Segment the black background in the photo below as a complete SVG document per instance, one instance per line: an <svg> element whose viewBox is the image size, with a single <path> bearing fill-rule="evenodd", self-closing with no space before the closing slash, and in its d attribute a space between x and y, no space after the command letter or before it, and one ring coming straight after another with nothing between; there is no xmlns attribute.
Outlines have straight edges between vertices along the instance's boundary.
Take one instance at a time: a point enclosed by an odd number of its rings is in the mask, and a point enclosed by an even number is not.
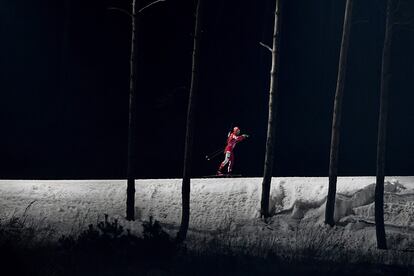
<svg viewBox="0 0 414 276"><path fill-rule="evenodd" d="M130 21L126 15L107 7L130 8L130 0L74 0L65 5L64 1L40 0L23 1L3 0L0 5L0 70L0 125L0 178L47 179L124 178L126 165L129 81ZM201 51L200 85L193 170L194 177L214 173L222 157L206 162L205 155L223 146L230 126L237 125L252 138L236 147L235 171L247 176L261 176L263 169L267 119L267 105L271 54L259 42L271 43L274 1L210 0L206 3ZM315 0L288 0L283 10L276 159L274 176L325 176L328 171L330 132L345 1ZM140 55L140 77L138 87L137 178L179 177L182 173L186 111L191 65L192 37L194 22L195 1L167 0L148 9L141 16ZM375 175L376 144L381 58L385 19L385 2L381 0L355 1L346 84L340 153L340 175ZM413 175L413 167L414 71L414 32L407 25L397 26L393 41L392 83L387 155L387 175ZM406 0L399 17L404 19L412 10L412 3Z"/></svg>

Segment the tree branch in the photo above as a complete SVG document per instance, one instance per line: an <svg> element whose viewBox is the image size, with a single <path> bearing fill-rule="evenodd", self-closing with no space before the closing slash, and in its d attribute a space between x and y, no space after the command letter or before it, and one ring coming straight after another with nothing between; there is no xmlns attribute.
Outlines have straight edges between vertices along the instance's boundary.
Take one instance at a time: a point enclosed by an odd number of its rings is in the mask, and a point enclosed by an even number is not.
<svg viewBox="0 0 414 276"><path fill-rule="evenodd" d="M119 11L127 15L132 18L133 16L131 13L124 9L115 7L109 7L106 9L110 10L114 10Z"/></svg>
<svg viewBox="0 0 414 276"><path fill-rule="evenodd" d="M138 13L140 13L144 10L152 6L153 5L154 5L160 2L164 2L167 0L157 0L147 5L139 10Z"/></svg>
<svg viewBox="0 0 414 276"><path fill-rule="evenodd" d="M271 52L274 50L269 46L263 43L264 42L259 42L260 45L267 49Z"/></svg>

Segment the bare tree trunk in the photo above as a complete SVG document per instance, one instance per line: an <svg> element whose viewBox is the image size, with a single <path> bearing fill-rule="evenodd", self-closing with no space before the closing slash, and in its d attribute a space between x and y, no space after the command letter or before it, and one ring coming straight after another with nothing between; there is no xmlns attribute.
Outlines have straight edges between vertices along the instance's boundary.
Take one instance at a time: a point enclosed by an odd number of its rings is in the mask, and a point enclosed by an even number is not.
<svg viewBox="0 0 414 276"><path fill-rule="evenodd" d="M192 151L194 139L195 118L196 104L196 96L198 92L198 81L199 59L199 42L201 33L202 11L203 0L198 0L196 11L195 30L193 43L192 64L192 71L191 82L188 105L186 131L185 146L183 170L182 193L182 218L180 228L177 237L177 241L185 241L189 225L190 213L190 187L191 181L190 177L191 175Z"/></svg>
<svg viewBox="0 0 414 276"><path fill-rule="evenodd" d="M132 22L131 41L130 70L129 116L128 131L128 148L127 171L127 189L126 212L126 220L135 220L135 163L136 159L135 154L135 141L136 119L136 104L135 100L136 96L136 70L137 66L136 57L136 48L137 28L136 24L139 6L139 0L133 0L132 5L132 14L131 18Z"/></svg>
<svg viewBox="0 0 414 276"><path fill-rule="evenodd" d="M387 249L384 222L384 192L385 164L386 142L386 135L388 112L388 98L391 73L391 56L393 15L392 6L392 0L388 0L387 3L386 19L385 34L382 57L381 80L380 108L379 115L378 137L377 146L377 170L376 177L375 200L375 217L376 229L377 245L379 249Z"/></svg>
<svg viewBox="0 0 414 276"><path fill-rule="evenodd" d="M333 117L331 135L330 157L329 172L329 185L325 215L325 224L332 226L335 224L334 217L335 201L338 167L338 157L340 137L340 130L342 111L342 106L345 82L350 36L352 21L353 0L347 0L346 5L343 28L342 40L341 44L339 64L336 90L334 104Z"/></svg>
<svg viewBox="0 0 414 276"><path fill-rule="evenodd" d="M281 27L281 0L276 0L273 37L272 56L272 63L270 75L270 85L268 109L268 123L265 158L264 169L264 173L262 185L261 208L261 217L266 218L270 216L269 211L269 200L271 184L271 180L273 171L274 155L275 134L276 124L276 118L277 96L278 92L277 81L279 66L280 33Z"/></svg>

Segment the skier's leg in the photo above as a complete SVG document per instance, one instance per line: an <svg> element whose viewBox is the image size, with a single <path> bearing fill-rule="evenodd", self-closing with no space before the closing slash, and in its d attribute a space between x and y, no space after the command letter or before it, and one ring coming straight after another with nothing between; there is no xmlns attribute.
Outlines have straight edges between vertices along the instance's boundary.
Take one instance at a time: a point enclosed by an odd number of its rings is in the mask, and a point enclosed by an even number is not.
<svg viewBox="0 0 414 276"><path fill-rule="evenodd" d="M219 170L218 168L218 173L221 173L223 168L227 165L231 157L231 156L230 152L226 152L225 154L225 158L223 162L220 165Z"/></svg>
<svg viewBox="0 0 414 276"><path fill-rule="evenodd" d="M232 173L232 169L234 164L234 154L232 153L230 153L228 168L228 173L230 174Z"/></svg>

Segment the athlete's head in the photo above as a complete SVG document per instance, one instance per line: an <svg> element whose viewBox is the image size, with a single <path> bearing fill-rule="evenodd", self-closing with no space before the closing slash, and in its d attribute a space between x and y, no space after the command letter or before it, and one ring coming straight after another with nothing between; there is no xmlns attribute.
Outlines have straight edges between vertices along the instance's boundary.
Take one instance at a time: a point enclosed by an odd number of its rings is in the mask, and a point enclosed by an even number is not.
<svg viewBox="0 0 414 276"><path fill-rule="evenodd" d="M237 135L241 134L240 133L240 130L237 126L233 128L233 133Z"/></svg>

